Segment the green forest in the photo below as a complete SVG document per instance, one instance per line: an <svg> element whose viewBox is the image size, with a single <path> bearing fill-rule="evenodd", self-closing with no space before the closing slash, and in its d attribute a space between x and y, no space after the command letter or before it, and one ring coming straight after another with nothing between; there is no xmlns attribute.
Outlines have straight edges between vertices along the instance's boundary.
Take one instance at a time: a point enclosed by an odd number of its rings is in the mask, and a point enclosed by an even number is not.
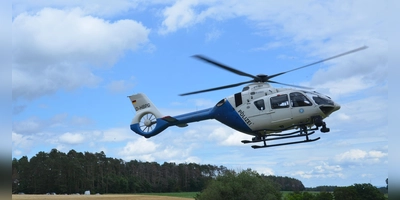
<svg viewBox="0 0 400 200"><path fill-rule="evenodd" d="M209 182L219 176L223 176L234 171L223 166L189 163L182 163L178 164L165 162L162 164L155 162L144 162L136 160L132 160L128 162L121 159L107 157L104 152L97 153L83 152L78 152L71 150L67 153L61 152L56 149L52 149L49 153L41 151L31 158L24 156L19 159L14 158L12 161L12 192L15 194L21 193L30 194L44 194L48 193L67 194L83 193L88 190L92 193L98 193L102 194L111 193L144 193L185 192L197 192L203 190ZM303 191L305 188L301 181L290 177L270 176L261 175L262 177L276 183L284 191Z"/></svg>

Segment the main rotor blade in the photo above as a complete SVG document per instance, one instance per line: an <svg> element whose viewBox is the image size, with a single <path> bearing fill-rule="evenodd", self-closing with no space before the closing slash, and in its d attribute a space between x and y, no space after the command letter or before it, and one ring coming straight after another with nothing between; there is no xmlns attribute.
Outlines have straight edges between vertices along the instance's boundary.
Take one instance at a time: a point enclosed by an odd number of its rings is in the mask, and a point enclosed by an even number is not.
<svg viewBox="0 0 400 200"><path fill-rule="evenodd" d="M235 87L245 84L255 82L252 80L250 81L249 81L233 84L219 87L208 89L192 92L181 94L179 95L182 96L190 95L194 94L208 92L218 90L229 88Z"/></svg>
<svg viewBox="0 0 400 200"><path fill-rule="evenodd" d="M268 80L267 82L272 83L283 85L288 86L299 88L306 89L310 90L314 88L312 88L303 86L295 85L287 84L279 82L273 81Z"/></svg>
<svg viewBox="0 0 400 200"><path fill-rule="evenodd" d="M269 76L267 77L270 79L274 77L279 76L286 73L290 72L307 67L320 63L333 59L346 55L359 51L363 50L369 47L365 46L363 46L356 49L339 54L322 60L305 65L294 69L279 73Z"/></svg>
<svg viewBox="0 0 400 200"><path fill-rule="evenodd" d="M196 55L192 56L194 57L209 63L224 69L226 70L242 76L246 76L252 78L256 80L258 80L258 77L241 71L227 66L201 55Z"/></svg>

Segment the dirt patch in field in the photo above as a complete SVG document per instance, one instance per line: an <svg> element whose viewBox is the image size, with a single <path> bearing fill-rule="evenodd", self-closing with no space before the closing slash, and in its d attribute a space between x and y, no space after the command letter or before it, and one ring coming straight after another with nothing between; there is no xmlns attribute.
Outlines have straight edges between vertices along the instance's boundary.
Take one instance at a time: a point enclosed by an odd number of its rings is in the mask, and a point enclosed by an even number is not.
<svg viewBox="0 0 400 200"><path fill-rule="evenodd" d="M192 199L190 198L173 197L163 196L141 195L12 195L12 199L19 200L63 200L82 199L86 200L89 199L93 199L122 200L183 200Z"/></svg>

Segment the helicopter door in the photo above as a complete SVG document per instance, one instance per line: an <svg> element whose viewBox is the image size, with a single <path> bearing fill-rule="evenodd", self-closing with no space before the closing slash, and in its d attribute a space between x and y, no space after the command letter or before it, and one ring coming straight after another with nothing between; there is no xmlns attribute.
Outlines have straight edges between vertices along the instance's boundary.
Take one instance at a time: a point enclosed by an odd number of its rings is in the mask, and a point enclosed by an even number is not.
<svg viewBox="0 0 400 200"><path fill-rule="evenodd" d="M288 95L286 94L281 94L270 98L271 114L271 121L272 125L274 123L284 122L288 120L291 120L292 116L292 113L290 108L289 107L289 102Z"/></svg>
<svg viewBox="0 0 400 200"><path fill-rule="evenodd" d="M290 96L292 111L292 116L294 120L300 120L306 116L310 113L310 107L313 105L309 99L303 94L299 92L293 92L289 94L291 95Z"/></svg>

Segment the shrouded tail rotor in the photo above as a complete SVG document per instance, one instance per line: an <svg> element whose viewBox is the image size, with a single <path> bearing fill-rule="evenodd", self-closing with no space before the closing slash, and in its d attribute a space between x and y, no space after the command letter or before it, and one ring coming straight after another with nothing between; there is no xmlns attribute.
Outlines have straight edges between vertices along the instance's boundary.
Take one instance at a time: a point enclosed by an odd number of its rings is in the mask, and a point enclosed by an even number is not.
<svg viewBox="0 0 400 200"><path fill-rule="evenodd" d="M159 124L159 120L158 119L163 117L163 116L156 107L145 94L141 93L140 93L133 95L129 96L129 97L136 112L136 114L133 119L131 123L131 129L137 133L146 137L150 137L156 134L157 134L155 130Z"/></svg>
<svg viewBox="0 0 400 200"><path fill-rule="evenodd" d="M150 133L154 130L157 125L157 120L156 116L152 113L146 113L140 118L139 125L140 129L145 133Z"/></svg>

